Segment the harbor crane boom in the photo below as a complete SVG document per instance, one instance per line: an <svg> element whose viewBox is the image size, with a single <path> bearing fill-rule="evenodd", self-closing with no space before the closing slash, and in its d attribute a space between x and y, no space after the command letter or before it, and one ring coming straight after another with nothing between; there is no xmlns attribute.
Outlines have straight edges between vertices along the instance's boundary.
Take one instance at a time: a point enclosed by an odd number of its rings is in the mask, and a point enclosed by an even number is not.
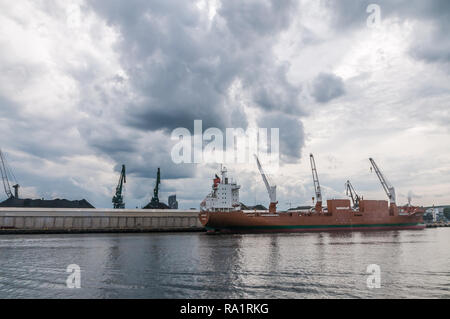
<svg viewBox="0 0 450 319"><path fill-rule="evenodd" d="M270 203L269 208L269 212L274 213L276 212L276 206L278 202L276 199L276 185L271 186L269 183L268 179L263 169L257 156L255 154L254 156L256 160L257 164L257 165L265 185L268 193L269 195Z"/></svg>
<svg viewBox="0 0 450 319"><path fill-rule="evenodd" d="M156 205L159 204L159 194L158 196L159 190L159 185L161 184L160 177L160 168L158 168L157 173L156 184L154 190L154 194L151 200L151 204L152 203Z"/></svg>
<svg viewBox="0 0 450 319"><path fill-rule="evenodd" d="M5 157L0 148L0 173L5 193L6 194L8 198L18 198L19 196L19 187L20 187L16 180L14 175L11 170L8 166ZM16 184L12 186L14 189L14 194L12 193L11 188L10 182L8 177L8 173L16 182Z"/></svg>
<svg viewBox="0 0 450 319"><path fill-rule="evenodd" d="M380 181L382 186L386 193L389 199L391 204L395 204L396 202L395 188L391 185L381 172L374 160L371 158L369 158L370 163L371 161L372 166L376 173Z"/></svg>
<svg viewBox="0 0 450 319"><path fill-rule="evenodd" d="M319 181L315 162L313 154L310 154L310 159L314 186L316 198L316 212L321 211L322 207L322 196L321 189Z"/></svg>
<svg viewBox="0 0 450 319"><path fill-rule="evenodd" d="M125 165L122 165L122 168L118 184L116 188L116 192L114 197L112 199L113 207L116 209L121 209L125 208L125 204L123 201L123 193L122 195L123 186L126 182L126 174Z"/></svg>
<svg viewBox="0 0 450 319"><path fill-rule="evenodd" d="M352 201L353 205L354 208L358 208L361 199L359 195L356 192L353 186L349 180L347 180L346 185L345 183L347 197L349 195Z"/></svg>

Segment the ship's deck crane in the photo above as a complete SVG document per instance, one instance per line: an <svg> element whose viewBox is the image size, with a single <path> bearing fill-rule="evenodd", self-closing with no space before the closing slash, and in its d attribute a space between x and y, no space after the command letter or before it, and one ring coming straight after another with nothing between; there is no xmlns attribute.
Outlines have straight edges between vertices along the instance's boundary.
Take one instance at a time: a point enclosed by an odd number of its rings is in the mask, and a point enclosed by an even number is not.
<svg viewBox="0 0 450 319"><path fill-rule="evenodd" d="M359 205L361 198L356 192L353 186L349 180L347 180L346 185L345 183L347 197L348 196L350 196L351 199L353 204L353 208L355 208L355 209L359 207Z"/></svg>
<svg viewBox="0 0 450 319"><path fill-rule="evenodd" d="M0 148L0 175L1 175L5 193L6 194L8 198L19 198L19 187L20 187L14 175L8 165L5 157ZM14 189L14 194L12 193L10 183L8 176L8 175L13 179L15 180L16 184L12 186Z"/></svg>
<svg viewBox="0 0 450 319"><path fill-rule="evenodd" d="M255 157L257 164L258 168L262 177L268 193L269 195L270 203L269 208L269 212L274 213L276 212L276 206L278 202L276 199L276 185L271 186L271 183L269 184L268 178L265 173L263 169L257 156L255 155L253 156Z"/></svg>
<svg viewBox="0 0 450 319"><path fill-rule="evenodd" d="M315 162L313 154L310 154L310 159L313 179L316 198L315 212L321 212L322 210L322 196L321 189L319 181Z"/></svg>
<svg viewBox="0 0 450 319"><path fill-rule="evenodd" d="M388 181L383 175L375 162L372 158L369 158L373 168L375 171L382 185L382 186L386 193L390 201L390 204L396 204L396 200L395 189Z"/></svg>
<svg viewBox="0 0 450 319"><path fill-rule="evenodd" d="M118 184L116 188L116 192L114 197L112 199L113 207L116 209L121 209L125 208L125 204L123 201L123 196L122 192L123 190L123 186L126 182L126 174L125 165L122 165L122 168Z"/></svg>

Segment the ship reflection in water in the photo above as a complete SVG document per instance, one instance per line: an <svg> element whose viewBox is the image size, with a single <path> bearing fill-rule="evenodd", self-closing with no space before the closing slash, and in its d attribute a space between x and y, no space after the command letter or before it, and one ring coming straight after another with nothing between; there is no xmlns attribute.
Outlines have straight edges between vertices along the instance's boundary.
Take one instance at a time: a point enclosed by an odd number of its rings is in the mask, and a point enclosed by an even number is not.
<svg viewBox="0 0 450 319"><path fill-rule="evenodd" d="M345 232L285 234L231 235L209 236L203 233L177 234L117 234L0 236L0 298L245 298L450 298L450 278L450 228L418 231ZM66 287L66 269L71 263L81 266L81 289L70 289ZM381 268L381 289L368 289L366 267L371 264L378 264Z"/></svg>

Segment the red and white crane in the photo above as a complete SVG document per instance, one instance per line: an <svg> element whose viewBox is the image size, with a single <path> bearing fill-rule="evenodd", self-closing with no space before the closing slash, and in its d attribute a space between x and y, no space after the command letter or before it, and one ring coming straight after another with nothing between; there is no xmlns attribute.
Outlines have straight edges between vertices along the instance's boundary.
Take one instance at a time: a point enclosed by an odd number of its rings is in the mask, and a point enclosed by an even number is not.
<svg viewBox="0 0 450 319"><path fill-rule="evenodd" d="M258 168L262 177L268 193L269 195L270 203L269 208L269 212L274 213L276 212L276 206L278 202L276 199L276 185L271 185L271 183L269 183L268 178L265 173L263 169L257 156L255 155L253 156L255 157L257 164Z"/></svg>

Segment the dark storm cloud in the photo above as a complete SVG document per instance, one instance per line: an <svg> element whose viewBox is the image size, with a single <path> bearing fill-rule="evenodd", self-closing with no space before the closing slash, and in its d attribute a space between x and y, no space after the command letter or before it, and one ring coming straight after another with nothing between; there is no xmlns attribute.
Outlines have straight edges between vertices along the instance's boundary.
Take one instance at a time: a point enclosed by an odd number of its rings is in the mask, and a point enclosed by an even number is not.
<svg viewBox="0 0 450 319"><path fill-rule="evenodd" d="M263 36L276 34L279 31L289 26L291 15L295 8L294 2L287 0L255 1L250 1L230 0L228 1L223 1L218 13L226 20L229 29L235 38L239 40L241 45L245 46L252 45L254 41Z"/></svg>
<svg viewBox="0 0 450 319"><path fill-rule="evenodd" d="M431 30L420 34L416 34L410 52L413 57L430 62L450 62L450 48L447 40L447 36L450 31L450 1L446 0L431 0L427 1L419 0L381 0L375 2L371 0L362 0L358 1L350 0L327 0L322 2L330 11L333 16L333 23L339 32L347 32L353 28L365 28L367 19L369 15L366 11L369 4L375 3L379 5L381 10L381 19L394 17L398 18L402 21L415 20L426 23L430 26Z"/></svg>
<svg viewBox="0 0 450 319"><path fill-rule="evenodd" d="M448 40L448 34L447 30L440 29L427 36L425 36L418 41L415 42L410 51L411 55L417 59L426 61L432 63L450 63L450 44Z"/></svg>
<svg viewBox="0 0 450 319"><path fill-rule="evenodd" d="M145 130L171 130L177 127L191 127L194 120L201 118L207 126L225 127L229 118L226 113L221 114L225 103L225 90L230 85L234 74L226 76L221 71L224 61L217 51L217 40L204 31L205 23L193 4L188 2L160 1L153 2L143 1L124 2L120 1L91 1L93 6L107 21L121 32L121 40L119 47L122 63L130 77L131 84L141 97L140 102L130 103L126 108L125 124Z"/></svg>
<svg viewBox="0 0 450 319"><path fill-rule="evenodd" d="M64 130L67 126L67 119L62 119L56 122L51 125L52 130L49 129L49 121L39 117L39 114L23 114L21 105L13 101L0 95L0 133L2 137L0 148L5 148L16 149L43 159L54 159L66 155L71 152L76 153L80 152L80 145L72 145L67 143L64 139L67 135Z"/></svg>
<svg viewBox="0 0 450 319"><path fill-rule="evenodd" d="M195 170L195 166L190 164L182 164L178 165L174 164L171 158L171 150L172 142L167 140L166 136L156 134L151 136L146 135L142 135L137 132L122 129L108 123L93 125L91 122L79 124L78 129L83 138L98 155L106 155L116 162L115 171L120 172L122 163L127 166L127 174L145 178L153 178L158 167L161 167L165 172L165 178L169 179L178 178L193 177Z"/></svg>
<svg viewBox="0 0 450 319"><path fill-rule="evenodd" d="M132 174L135 176L145 178L155 178L156 176L157 168L161 168L164 179L172 179L187 178L195 176L196 164L180 164L178 165L174 164L170 156L170 151L164 150L164 152L158 152L148 151L141 154L123 154L116 158L118 163L127 163L127 174ZM120 172L120 164L119 164L115 167L115 171Z"/></svg>
<svg viewBox="0 0 450 319"><path fill-rule="evenodd" d="M312 94L316 101L320 103L326 103L333 99L337 98L341 96L345 93L344 83L341 78L333 74L325 73L320 73L316 78L313 83L313 90Z"/></svg>
<svg viewBox="0 0 450 319"><path fill-rule="evenodd" d="M282 161L285 162L292 162L301 156L301 149L304 143L304 131L302 123L299 119L294 116L281 113L267 113L258 119L258 126L265 128L279 128L279 143L280 141L279 149Z"/></svg>
<svg viewBox="0 0 450 319"><path fill-rule="evenodd" d="M133 153L139 151L139 145L138 141L139 135L135 133L123 130L119 126L99 120L94 126L94 121L86 121L78 124L77 129L84 140L93 148L101 154L104 153L114 156L121 153Z"/></svg>
<svg viewBox="0 0 450 319"><path fill-rule="evenodd" d="M287 66L276 62L271 51L276 35L290 24L290 20L294 5L292 1L223 1L214 19L210 21L196 9L192 2L176 1L160 1L155 2L139 1L126 2L120 1L91 1L93 8L111 24L120 30L122 39L119 47L122 60L134 89L138 91L142 98L139 102L130 103L126 109L125 124L144 130L164 130L169 131L177 127L191 128L195 119L202 119L205 127L247 127L246 116L241 107L229 100L228 95L232 84L237 80L241 81L243 87L250 92L256 105L266 109L279 109L290 112L300 109L296 99L299 90L288 83L286 79Z"/></svg>
<svg viewBox="0 0 450 319"><path fill-rule="evenodd" d="M303 114L301 107L298 102L299 95L301 91L301 88L290 84L286 76L289 66L286 64L278 67L274 70L267 69L264 71L255 72L250 69L245 77L246 83L250 83L250 89L253 100L259 107L265 111L280 111L289 114Z"/></svg>

